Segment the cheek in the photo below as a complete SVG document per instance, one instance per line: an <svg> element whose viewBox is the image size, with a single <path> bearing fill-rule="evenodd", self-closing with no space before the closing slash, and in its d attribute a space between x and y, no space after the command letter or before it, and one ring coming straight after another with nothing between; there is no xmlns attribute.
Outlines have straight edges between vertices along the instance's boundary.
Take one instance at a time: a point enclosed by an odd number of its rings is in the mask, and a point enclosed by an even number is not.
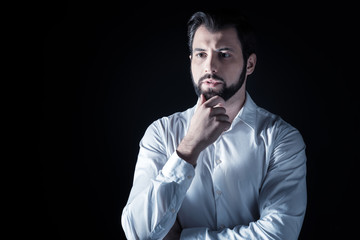
<svg viewBox="0 0 360 240"><path fill-rule="evenodd" d="M199 78L201 77L200 74L199 67L194 64L191 64L191 71L193 78L195 82L196 83L197 83Z"/></svg>
<svg viewBox="0 0 360 240"><path fill-rule="evenodd" d="M239 66L237 63L235 66L235 64L232 66L227 66L227 67L223 69L222 73L224 78L228 80L230 81L228 82L236 82L239 78L241 74L242 68L242 66Z"/></svg>

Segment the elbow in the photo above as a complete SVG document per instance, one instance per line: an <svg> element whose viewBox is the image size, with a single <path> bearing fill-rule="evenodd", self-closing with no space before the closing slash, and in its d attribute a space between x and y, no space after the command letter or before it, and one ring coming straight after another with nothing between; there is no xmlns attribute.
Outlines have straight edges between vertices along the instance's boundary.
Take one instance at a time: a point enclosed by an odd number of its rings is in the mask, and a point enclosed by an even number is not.
<svg viewBox="0 0 360 240"><path fill-rule="evenodd" d="M128 210L126 206L123 210L121 217L121 223L122 227L127 239L139 239L132 233L134 233L133 228L131 222L130 218L129 220Z"/></svg>
<svg viewBox="0 0 360 240"><path fill-rule="evenodd" d="M140 237L138 231L136 231L135 221L131 218L131 214L129 214L129 210L127 205L123 210L121 218L121 223L122 227L127 239L148 239Z"/></svg>
<svg viewBox="0 0 360 240"><path fill-rule="evenodd" d="M135 220L133 216L133 215L128 207L129 206L126 206L123 211L121 217L121 223L122 227L127 239L132 239L136 240L138 239L142 239L146 240L147 239L151 239L151 232L147 230L147 226L143 223L144 224L137 224L136 218Z"/></svg>

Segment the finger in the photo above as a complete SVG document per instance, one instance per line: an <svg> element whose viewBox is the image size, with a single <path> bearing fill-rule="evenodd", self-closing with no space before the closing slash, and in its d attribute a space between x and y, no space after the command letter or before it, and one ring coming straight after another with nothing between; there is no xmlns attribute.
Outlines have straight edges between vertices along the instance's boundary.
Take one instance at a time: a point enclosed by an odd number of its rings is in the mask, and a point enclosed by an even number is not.
<svg viewBox="0 0 360 240"><path fill-rule="evenodd" d="M203 94L201 94L198 100L198 101L197 105L200 106L206 102L206 99Z"/></svg>
<svg viewBox="0 0 360 240"><path fill-rule="evenodd" d="M229 116L225 114L220 114L215 116L216 121L228 123L230 124L229 120Z"/></svg>
<svg viewBox="0 0 360 240"><path fill-rule="evenodd" d="M224 122L223 121L224 125L223 131L227 131L229 128L230 130L231 124L230 122Z"/></svg>
<svg viewBox="0 0 360 240"><path fill-rule="evenodd" d="M224 121L220 121L219 119L218 123L219 123L222 130L222 131L226 131L231 127L231 123L227 120L226 121L224 117Z"/></svg>
<svg viewBox="0 0 360 240"><path fill-rule="evenodd" d="M223 107L215 107L211 109L210 116L211 117L221 114L225 114L226 113L226 109Z"/></svg>
<svg viewBox="0 0 360 240"><path fill-rule="evenodd" d="M206 107L213 107L220 104L220 106L224 104L225 104L225 103L224 99L219 96L215 96L211 98L204 103Z"/></svg>

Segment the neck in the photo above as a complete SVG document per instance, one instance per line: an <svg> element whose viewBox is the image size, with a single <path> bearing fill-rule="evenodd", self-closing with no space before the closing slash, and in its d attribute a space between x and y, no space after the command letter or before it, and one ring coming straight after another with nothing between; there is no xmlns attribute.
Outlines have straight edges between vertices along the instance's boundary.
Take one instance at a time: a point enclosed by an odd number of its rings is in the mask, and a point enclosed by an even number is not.
<svg viewBox="0 0 360 240"><path fill-rule="evenodd" d="M229 116L230 122L232 122L239 112L245 103L246 97L245 82L242 87L239 90L239 91L234 94L231 98L226 101L224 106L226 110L226 114Z"/></svg>

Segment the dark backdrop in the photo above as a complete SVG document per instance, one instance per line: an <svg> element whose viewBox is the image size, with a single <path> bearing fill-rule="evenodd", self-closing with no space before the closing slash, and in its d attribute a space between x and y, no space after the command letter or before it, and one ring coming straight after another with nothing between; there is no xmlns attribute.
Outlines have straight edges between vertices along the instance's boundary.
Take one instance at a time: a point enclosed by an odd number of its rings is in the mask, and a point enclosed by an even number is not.
<svg viewBox="0 0 360 240"><path fill-rule="evenodd" d="M38 153L42 162L39 173L40 193L31 197L36 199L32 230L37 237L47 239L125 239L120 223L120 217L131 187L139 142L148 125L158 118L192 107L197 102L190 79L186 29L187 20L194 11L212 6L210 2L198 4L168 1L161 4L137 2L133 3L75 2L43 3L35 5L31 18L35 21L33 33L40 45L42 84L39 95L43 113L40 119L40 140L38 146ZM356 166L355 148L359 142L352 137L359 133L359 106L355 91L355 77L348 73L352 68L353 36L355 32L355 16L345 2L315 6L311 3L265 4L240 2L235 6L225 1L213 5L242 10L253 23L258 35L258 61L255 72L248 80L248 91L259 106L279 115L300 130L307 145L307 157L308 207L300 239L327 239L331 237L342 239L352 231L353 216L356 208L356 177L352 171Z"/></svg>

